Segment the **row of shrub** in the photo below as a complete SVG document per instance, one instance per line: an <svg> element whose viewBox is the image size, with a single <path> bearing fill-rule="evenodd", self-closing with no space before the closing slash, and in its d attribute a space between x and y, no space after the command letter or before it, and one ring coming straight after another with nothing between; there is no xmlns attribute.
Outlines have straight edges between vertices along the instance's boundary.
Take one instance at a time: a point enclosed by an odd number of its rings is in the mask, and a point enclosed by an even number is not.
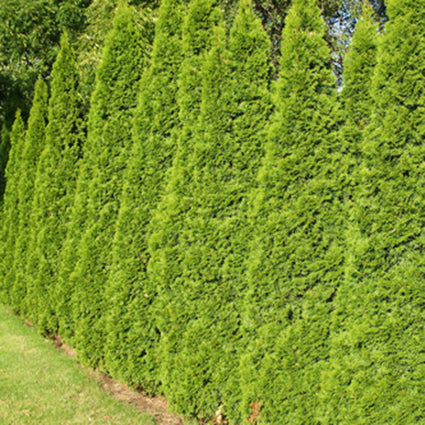
<svg viewBox="0 0 425 425"><path fill-rule="evenodd" d="M130 7L119 5L97 74L86 128L78 91L79 70L65 35L53 71L49 97L45 81L39 80L27 125L18 112L12 132L0 234L0 299L46 334L58 334L77 350L80 361L144 391L165 394L174 410L183 414L230 424L329 424L412 423L425 421L424 277L425 127L425 4L411 0L387 0L389 21L379 33L370 4L366 1L345 61L342 91L337 86L325 37L325 27L316 0L294 0L283 29L279 78L274 82L269 40L249 0L240 0L239 10L228 35L216 0L192 0L187 8L183 0L162 0L152 52L148 53Z"/></svg>

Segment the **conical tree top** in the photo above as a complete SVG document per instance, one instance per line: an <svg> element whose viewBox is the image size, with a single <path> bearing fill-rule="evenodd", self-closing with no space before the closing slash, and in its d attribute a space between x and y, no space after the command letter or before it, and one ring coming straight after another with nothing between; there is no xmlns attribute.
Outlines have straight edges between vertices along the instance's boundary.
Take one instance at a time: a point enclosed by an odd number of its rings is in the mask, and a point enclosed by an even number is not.
<svg viewBox="0 0 425 425"><path fill-rule="evenodd" d="M326 28L316 0L294 0L293 4L285 21L286 25L282 33L282 40L280 68L278 87L278 97L287 97L293 92L305 93L308 97L313 90L327 91L335 86L335 78L332 73L332 66L329 49L324 39Z"/></svg>
<svg viewBox="0 0 425 425"><path fill-rule="evenodd" d="M51 94L49 104L49 116L46 136L52 145L59 143L58 148L72 147L76 141L77 133L75 132L79 116L78 99L77 89L79 78L78 71L75 64L75 55L69 43L67 32L61 36L61 48L52 69L52 73Z"/></svg>
<svg viewBox="0 0 425 425"><path fill-rule="evenodd" d="M423 24L425 17L425 9L422 2L416 2L412 0L389 0L387 6L389 20L386 24L379 50L379 59L373 81L373 93L379 114L386 114L387 106L393 103L399 104L401 114L396 121L403 127L404 113L413 112L419 107L425 106L425 83L423 77L425 70L425 61L421 59L425 50L425 29Z"/></svg>
<svg viewBox="0 0 425 425"><path fill-rule="evenodd" d="M363 2L362 14L358 22L344 62L343 84L342 98L345 107L344 109L350 120L359 123L363 120L368 120L372 103L370 97L370 92L371 82L377 58L377 44L378 40L377 27L373 19L373 9L368 0Z"/></svg>
<svg viewBox="0 0 425 425"><path fill-rule="evenodd" d="M198 118L201 95L200 72L204 60L204 56L211 46L211 29L219 25L223 19L217 0L193 0L190 4L186 18L183 24L183 53L185 57L179 81L180 93L178 101L181 109L180 114L183 125L192 123Z"/></svg>
<svg viewBox="0 0 425 425"><path fill-rule="evenodd" d="M25 132L25 127L20 108L16 112L15 118L10 135L11 145L8 163L6 167L6 175L7 181L14 180L19 178L19 173L17 173L20 164L19 161L22 155L24 145L23 141Z"/></svg>
<svg viewBox="0 0 425 425"><path fill-rule="evenodd" d="M241 0L239 6L230 34L228 46L232 60L239 73L241 72L249 76L251 72L255 73L262 81L266 80L270 80L272 73L272 68L270 60L270 41L262 26L261 20L254 14L252 6L252 0ZM240 75L234 75L239 79L242 84L245 77ZM248 79L247 85L251 85L251 79Z"/></svg>
<svg viewBox="0 0 425 425"><path fill-rule="evenodd" d="M103 120L108 117L110 111L116 112L116 108L121 109L125 115L128 109L134 105L134 96L123 96L122 94L126 92L140 80L141 71L147 61L147 46L144 45L140 36L140 32L135 22L134 13L131 8L124 3L120 3L116 11L113 23L113 28L109 33L105 42L102 59L97 69L96 78L96 87L92 97L90 111L91 125L95 121L102 127L104 126ZM127 76L132 76L132 78L122 78L123 75ZM97 120L95 120L93 114L97 115ZM107 102L103 101L108 98Z"/></svg>

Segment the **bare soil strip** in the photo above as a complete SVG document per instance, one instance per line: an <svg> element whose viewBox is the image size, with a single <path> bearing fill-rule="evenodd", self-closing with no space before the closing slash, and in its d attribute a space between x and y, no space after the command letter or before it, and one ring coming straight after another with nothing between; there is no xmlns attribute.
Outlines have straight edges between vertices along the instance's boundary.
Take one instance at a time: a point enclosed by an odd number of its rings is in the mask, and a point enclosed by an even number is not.
<svg viewBox="0 0 425 425"><path fill-rule="evenodd" d="M165 399L157 396L151 397L139 392L134 391L124 384L115 381L106 375L96 370L91 372L92 377L99 385L101 389L117 399L137 409L141 412L153 416L158 425L185 425L181 417L168 411L168 404ZM74 350L63 343L60 337L53 337L55 347L69 356L77 356ZM31 324L25 323L29 326Z"/></svg>

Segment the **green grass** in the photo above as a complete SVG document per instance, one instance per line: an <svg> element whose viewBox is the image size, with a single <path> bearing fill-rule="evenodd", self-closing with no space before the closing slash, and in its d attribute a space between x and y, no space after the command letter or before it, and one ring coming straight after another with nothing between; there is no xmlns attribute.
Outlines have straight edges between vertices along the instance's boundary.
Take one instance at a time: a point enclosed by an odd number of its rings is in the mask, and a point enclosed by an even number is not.
<svg viewBox="0 0 425 425"><path fill-rule="evenodd" d="M6 308L0 305L0 425L63 425L80 424L125 425L130 424L151 425L155 423L151 417L121 403L100 390L97 384L75 359L68 357L54 348L51 342L42 338L35 329L25 326L19 319L8 314Z"/></svg>

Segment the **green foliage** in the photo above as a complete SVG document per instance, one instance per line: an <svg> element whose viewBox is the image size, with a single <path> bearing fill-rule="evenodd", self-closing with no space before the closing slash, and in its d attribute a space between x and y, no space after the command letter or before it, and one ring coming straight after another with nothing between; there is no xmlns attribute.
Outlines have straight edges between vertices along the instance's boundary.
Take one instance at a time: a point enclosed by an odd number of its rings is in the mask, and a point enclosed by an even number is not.
<svg viewBox="0 0 425 425"><path fill-rule="evenodd" d="M0 133L0 212L2 207L3 201L3 197L6 184L6 180L5 171L8 160L9 153L10 147L10 143L8 133L7 126L3 123Z"/></svg>
<svg viewBox="0 0 425 425"><path fill-rule="evenodd" d="M325 27L315 0L304 1L295 0L287 17L282 37L282 54L279 77L274 98L276 110L269 128L265 160L259 174L259 187L256 191L252 209L256 226L250 259L244 322L244 337L250 341L241 363L244 414L248 420L253 405L261 410L260 423L278 423L284 418L290 424L316 423L317 406L319 402L317 395L321 368L328 355L328 315L332 309L332 299L343 275L341 242L339 231L342 219L339 198L345 177L339 175L340 157L336 131L338 114L329 51L324 39Z"/></svg>
<svg viewBox="0 0 425 425"><path fill-rule="evenodd" d="M127 170L124 174L124 185L112 252L112 263L106 293L111 302L107 321L106 368L114 375L128 382L136 383L145 389L158 379L155 373L157 367L153 350L158 341L155 325L155 313L151 308L155 293L155 287L148 278L146 268L150 255L148 251L149 223L161 196L167 171L171 164L175 150L179 108L176 101L177 87L177 78L182 60L181 31L185 8L181 0L170 0L162 2L157 23L151 64L142 81L141 92L133 123L133 146Z"/></svg>
<svg viewBox="0 0 425 425"><path fill-rule="evenodd" d="M95 86L95 77L96 69L101 60L105 40L108 34L112 30L113 20L118 2L118 0L93 0L87 8L85 12L86 20L86 25L77 42L78 56L78 63L81 70L81 81L79 90L83 100L84 107L88 112L90 98ZM156 1L133 0L128 2L130 8L134 14L136 24L139 28L143 43L147 48L152 45L154 30L154 22L155 14L154 10L157 6Z"/></svg>
<svg viewBox="0 0 425 425"><path fill-rule="evenodd" d="M51 91L48 113L48 124L46 130L46 142L38 163L34 187L34 195L31 219L32 240L28 248L30 253L26 273L27 295L25 301L27 310L34 322L39 326L41 331L54 332L57 328L55 309L56 278L59 271L59 256L64 240L75 188L77 165L80 153L81 140L78 95L76 89L78 85L78 71L76 67L74 54L68 42L68 37L62 36L61 49L53 67ZM16 282L19 288L23 283Z"/></svg>
<svg viewBox="0 0 425 425"><path fill-rule="evenodd" d="M46 333L58 332L77 348L81 362L106 370L115 377L147 391L165 393L174 410L211 421L218 409L229 423L277 424L410 423L420 421L424 374L423 326L424 206L424 94L425 6L412 0L388 0L389 23L379 39L373 11L382 1L364 2L362 15L358 15L359 0L294 0L287 16L288 1L240 0L237 14L234 0L163 0L156 21L157 1L139 0L118 6L111 29L110 15L117 1L56 0L27 2L7 0L1 14L0 39L9 42L0 55L0 114L3 122L0 166L7 179L0 230L0 297ZM53 69L50 104L47 108L47 86L38 80L26 134L24 127L25 116L14 112L30 91L34 75L48 72L56 46L56 28L41 41L31 25L42 28L52 22L71 27L85 79L80 85L75 58L65 36ZM356 32L345 60L342 90L337 96L334 74L335 54L345 49L356 19ZM271 34L281 27L285 18L278 80L273 82L273 96L268 95L278 37L271 44L263 27ZM91 100L86 143L82 144L89 93ZM22 25L10 16L16 5L22 5ZM156 20L155 40L151 50L152 22ZM22 58L21 46L28 50L27 63ZM7 31L17 29L15 41ZM36 57L41 45L45 56ZM331 44L339 36L340 46Z"/></svg>
<svg viewBox="0 0 425 425"><path fill-rule="evenodd" d="M363 8L363 13L356 27L356 31L354 35L345 59L343 76L344 84L341 98L347 127L344 139L348 138L354 143L359 143L361 131L367 124L373 105L370 93L371 81L376 62L377 52L377 26L372 18L373 12L369 2L365 1ZM357 130L357 134L353 133Z"/></svg>
<svg viewBox="0 0 425 425"><path fill-rule="evenodd" d="M424 60L425 38L424 28L425 8L423 4L408 0L398 1L390 0L387 5L389 20L378 48L377 64L372 84L372 94L375 107L362 144L362 155L357 174L357 186L353 198L353 214L359 230L348 282L338 298L338 308L333 315L334 331L332 337L332 364L328 375L324 377L328 390L333 396L338 395L337 419L354 423L395 422L408 424L421 421L423 415L419 407L423 398L424 361L422 320L424 303L422 270L424 266L423 202L424 148L423 142L425 105L423 76L425 64Z"/></svg>
<svg viewBox="0 0 425 425"><path fill-rule="evenodd" d="M201 113L192 133L194 144L189 163L183 172L192 173L194 177L185 188L188 207L179 233L180 239L176 252L181 260L179 282L171 287L167 306L172 322L177 328L167 338L173 337L173 387L169 389L172 402L180 411L201 417L212 416L222 401L225 405L227 414L235 413L239 398L237 374L240 305L238 298L244 289L240 277L246 247L240 246L240 239L250 232L243 214L249 189L253 186L263 153L263 132L270 109L268 90L271 68L269 60L269 42L260 22L253 13L248 1L242 1L231 32L228 50L223 28L216 29L210 50L201 69L202 83Z"/></svg>
<svg viewBox="0 0 425 425"><path fill-rule="evenodd" d="M79 352L80 359L86 363L97 364L104 353L104 322L101 318L107 308L103 294L111 264L111 251L119 205L119 195L122 191L123 175L131 147L131 127L134 109L137 102L137 90L143 69L146 63L146 48L142 42L140 32L136 25L133 13L129 7L122 4L117 10L112 30L106 40L102 61L97 71L96 80L96 87L92 97L88 131L87 149L85 150L79 184L73 217L76 221L71 222L68 234L76 231L81 238L77 252L73 252L76 261L74 270L69 277L69 282L62 281L61 291L70 297L69 288L74 287L71 300L75 329L75 336L73 340ZM84 223L84 228L77 228Z"/></svg>
<svg viewBox="0 0 425 425"><path fill-rule="evenodd" d="M191 194L188 190L192 179L193 164L190 160L194 147L193 139L201 104L201 68L204 62L206 53L212 44L213 28L223 20L215 0L194 0L190 5L183 26L183 51L185 55L179 79L178 102L180 109L181 128L178 138L176 156L170 170L165 193L154 214L150 228L152 232L149 243L151 258L148 267L149 276L156 287L158 298L155 308L160 313L157 324L161 337L157 360L160 367L160 378L165 392L174 402L174 407L181 410L192 409L188 406L182 406L182 399L178 400L176 383L182 379L181 373L175 373L175 361L177 353L181 346L180 338L183 331L179 317L172 308L181 291L181 263L184 252L182 248L185 242L179 239L184 223L186 214L190 207Z"/></svg>
<svg viewBox="0 0 425 425"><path fill-rule="evenodd" d="M353 358L349 359L346 355L347 348L340 345L348 341L341 330L345 327L343 323L353 314L352 308L356 305L352 297L359 280L357 263L362 256L365 240L359 228L357 206L362 174L364 170L363 138L367 132L371 114L374 104L370 93L373 74L376 64L378 39L376 25L373 21L370 5L365 1L362 16L357 24L355 33L345 61L343 78L344 86L341 96L342 108L344 115L344 123L340 130L341 140L344 145L344 164L348 178L346 185L346 192L344 197L346 220L344 225L345 239L345 270L344 279L335 297L335 309L329 318L330 326L330 348L328 364L323 369L321 384L322 411L330 423L337 423L349 415L346 409L351 405L341 405L341 394L347 393L348 384L353 370L349 365ZM350 397L355 394L350 389Z"/></svg>
<svg viewBox="0 0 425 425"><path fill-rule="evenodd" d="M8 81L7 84L9 93L7 98L4 102L2 110L0 114L3 116L0 137L0 207L1 209L6 182L5 172L8 160L10 147L10 133L16 117L16 113L19 108L21 112L22 117L25 122L26 117L25 110L25 104L22 98L22 94L18 86L10 81Z"/></svg>
<svg viewBox="0 0 425 425"><path fill-rule="evenodd" d="M319 3L327 28L325 38L331 50L336 73L340 77L342 69L342 62L353 32L355 24L362 8L363 0L321 0ZM271 54L274 65L278 68L280 56L281 36L285 21L291 2L290 0L252 0L252 5L255 10L262 21L264 27L271 41ZM220 2L225 14L225 19L227 23L232 22L237 10L238 0L221 0ZM383 23L386 19L386 13L384 4L384 0L372 0L371 2L378 18Z"/></svg>
<svg viewBox="0 0 425 425"><path fill-rule="evenodd" d="M23 116L27 116L29 102L33 97L34 83L41 76L48 78L59 49L60 34L64 31L68 31L72 41L85 25L85 8L90 4L91 0L2 0L2 6L0 10L0 44L2 48L0 52L0 76L6 80L6 84L0 84L0 111L4 101L10 96L11 90L19 92L22 103Z"/></svg>
<svg viewBox="0 0 425 425"><path fill-rule="evenodd" d="M7 183L4 196L4 205L1 214L0 254L0 293L2 301L10 304L10 291L14 278L14 271L13 267L14 255L14 250L18 228L18 215L15 213L19 206L19 181L21 169L21 160L23 153L25 137L25 126L19 109L16 116L10 135L10 154L5 173Z"/></svg>
<svg viewBox="0 0 425 425"><path fill-rule="evenodd" d="M21 169L18 189L19 205L15 212L19 220L14 253L14 261L13 265L15 277L11 285L12 297L15 309L20 311L24 314L29 314L29 311L22 311L23 307L23 300L26 294L26 268L30 255L30 242L32 238L31 216L33 204L37 166L41 153L45 146L45 133L47 124L48 106L48 99L47 86L43 80L38 80L36 83L33 104L30 113L24 148L21 160Z"/></svg>

